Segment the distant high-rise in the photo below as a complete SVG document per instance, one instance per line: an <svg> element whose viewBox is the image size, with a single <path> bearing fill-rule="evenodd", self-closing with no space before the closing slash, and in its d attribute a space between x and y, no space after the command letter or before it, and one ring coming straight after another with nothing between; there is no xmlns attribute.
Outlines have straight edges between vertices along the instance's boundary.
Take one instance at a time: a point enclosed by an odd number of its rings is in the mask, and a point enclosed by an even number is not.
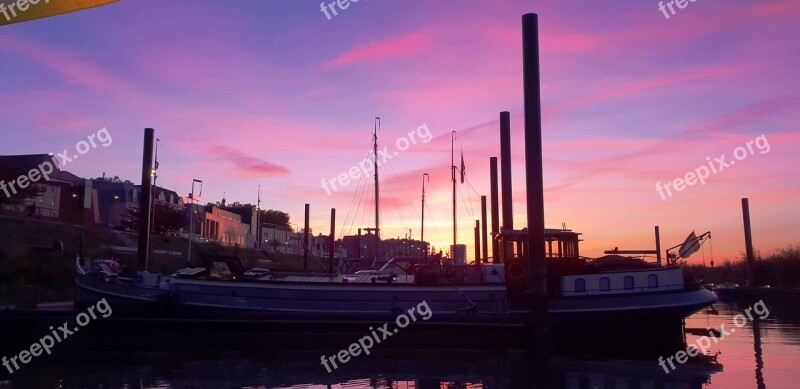
<svg viewBox="0 0 800 389"><path fill-rule="evenodd" d="M456 245L450 245L450 252L455 264L466 264L466 249L467 249L465 244L458 244Z"/></svg>

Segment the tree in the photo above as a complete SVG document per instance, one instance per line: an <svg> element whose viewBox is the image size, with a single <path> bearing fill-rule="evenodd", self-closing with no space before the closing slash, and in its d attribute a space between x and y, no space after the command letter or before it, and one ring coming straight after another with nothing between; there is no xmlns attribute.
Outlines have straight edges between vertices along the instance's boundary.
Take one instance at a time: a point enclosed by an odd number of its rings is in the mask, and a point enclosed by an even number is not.
<svg viewBox="0 0 800 389"><path fill-rule="evenodd" d="M152 228L151 233L162 234L178 231L186 226L186 217L182 211L161 203L154 203L154 213L152 223ZM140 218L140 211L138 207L131 207L126 211L122 225L124 229L134 231L138 230L138 225Z"/></svg>
<svg viewBox="0 0 800 389"><path fill-rule="evenodd" d="M270 209L268 210L260 210L260 220L262 224L271 224L275 225L280 226L290 231L294 231L293 230L290 223L290 216L286 213L282 211Z"/></svg>
<svg viewBox="0 0 800 389"><path fill-rule="evenodd" d="M96 178L92 180L94 183L122 183L129 184L133 185L134 183L132 181L128 180L124 180L124 181L118 176L115 176L111 177L102 177Z"/></svg>

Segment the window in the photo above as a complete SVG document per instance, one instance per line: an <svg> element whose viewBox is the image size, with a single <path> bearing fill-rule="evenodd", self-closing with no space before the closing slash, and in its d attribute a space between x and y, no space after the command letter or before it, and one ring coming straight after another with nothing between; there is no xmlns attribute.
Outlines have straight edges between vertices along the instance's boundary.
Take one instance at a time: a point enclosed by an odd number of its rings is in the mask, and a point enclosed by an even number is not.
<svg viewBox="0 0 800 389"><path fill-rule="evenodd" d="M599 285L600 291L609 291L610 289L610 281L608 277L601 277L599 280Z"/></svg>
<svg viewBox="0 0 800 389"><path fill-rule="evenodd" d="M585 293L586 291L586 283L584 279L583 278L579 278L575 280L575 293Z"/></svg>
<svg viewBox="0 0 800 389"><path fill-rule="evenodd" d="M658 288L658 279L657 275L653 274L649 274L651 275L648 275L648 287L651 288Z"/></svg>
<svg viewBox="0 0 800 389"><path fill-rule="evenodd" d="M634 278L631 276L625 276L624 279L624 289L627 290L633 290L635 287Z"/></svg>

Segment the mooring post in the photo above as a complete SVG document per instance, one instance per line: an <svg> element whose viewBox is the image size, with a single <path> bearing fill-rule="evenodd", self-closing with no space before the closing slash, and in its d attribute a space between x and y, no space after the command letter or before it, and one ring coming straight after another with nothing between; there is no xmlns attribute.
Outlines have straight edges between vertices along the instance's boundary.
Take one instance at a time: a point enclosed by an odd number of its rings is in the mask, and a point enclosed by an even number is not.
<svg viewBox="0 0 800 389"><path fill-rule="evenodd" d="M502 230L513 230L513 208L512 185L511 158L510 112L504 111L500 113L500 123L501 155L500 159L501 167L501 182L502 188L501 192L502 198ZM507 240L505 249L504 251L509 258L503 257L504 261L513 257L513 242Z"/></svg>
<svg viewBox="0 0 800 389"><path fill-rule="evenodd" d="M480 229L480 220L475 220L474 238L475 254L475 263L480 265L481 261L481 252Z"/></svg>
<svg viewBox="0 0 800 389"><path fill-rule="evenodd" d="M660 234L659 226L655 226L655 237L656 245L657 259L657 263L660 267L662 263L661 249Z"/></svg>
<svg viewBox="0 0 800 389"><path fill-rule="evenodd" d="M304 257L303 268L304 272L308 272L309 246L309 226L310 208L310 204L305 204L305 217L304 240Z"/></svg>
<svg viewBox="0 0 800 389"><path fill-rule="evenodd" d="M755 286L755 262L752 239L750 217L749 202L749 198L741 198L745 239L747 264L747 286L751 287Z"/></svg>
<svg viewBox="0 0 800 389"><path fill-rule="evenodd" d="M331 212L330 239L329 258L328 257L329 266L329 274L335 274L334 263L335 241L335 219L336 209L332 207Z"/></svg>
<svg viewBox="0 0 800 389"><path fill-rule="evenodd" d="M498 162L497 157L490 157L490 164L491 196L491 202L492 234L491 232L492 240L492 263L498 263L499 259L501 255L496 238L499 231L499 199L498 176Z"/></svg>
<svg viewBox="0 0 800 389"><path fill-rule="evenodd" d="M534 320L542 324L546 323L547 313L547 287L545 253L545 235L542 143L540 80L538 26L538 18L537 14L530 13L522 16L523 49L525 140L527 209L528 235L526 251L528 263L528 284L532 299L531 309Z"/></svg>
<svg viewBox="0 0 800 389"><path fill-rule="evenodd" d="M140 199L140 210L139 214L138 237L137 264L137 271L146 271L149 253L149 237L151 218L151 203L154 138L154 129L150 128L145 128L144 138L142 168L141 184L142 188Z"/></svg>
<svg viewBox="0 0 800 389"><path fill-rule="evenodd" d="M488 263L488 257L487 226L487 196L481 196L481 225L482 259L482 263Z"/></svg>
<svg viewBox="0 0 800 389"><path fill-rule="evenodd" d="M361 228L358 228L358 247L357 251L358 257L357 255L359 262L359 267L361 262L362 256L362 232Z"/></svg>

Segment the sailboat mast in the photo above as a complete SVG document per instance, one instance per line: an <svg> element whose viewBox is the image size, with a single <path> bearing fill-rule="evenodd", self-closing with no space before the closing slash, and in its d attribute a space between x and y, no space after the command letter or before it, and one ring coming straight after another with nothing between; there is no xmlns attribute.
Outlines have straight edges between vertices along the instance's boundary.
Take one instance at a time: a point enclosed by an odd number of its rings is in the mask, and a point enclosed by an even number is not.
<svg viewBox="0 0 800 389"><path fill-rule="evenodd" d="M374 180L375 202L375 223L376 245L376 258L380 257L380 239L379 216L379 186L378 163L377 131L380 129L380 117L375 117L373 138L374 170Z"/></svg>
<svg viewBox="0 0 800 389"><path fill-rule="evenodd" d="M456 133L455 131L452 131L451 138L451 177L453 189L452 194L453 221L453 247L451 250L451 255L454 260L457 242L457 234L456 211L456 167L454 163L454 141Z"/></svg>

